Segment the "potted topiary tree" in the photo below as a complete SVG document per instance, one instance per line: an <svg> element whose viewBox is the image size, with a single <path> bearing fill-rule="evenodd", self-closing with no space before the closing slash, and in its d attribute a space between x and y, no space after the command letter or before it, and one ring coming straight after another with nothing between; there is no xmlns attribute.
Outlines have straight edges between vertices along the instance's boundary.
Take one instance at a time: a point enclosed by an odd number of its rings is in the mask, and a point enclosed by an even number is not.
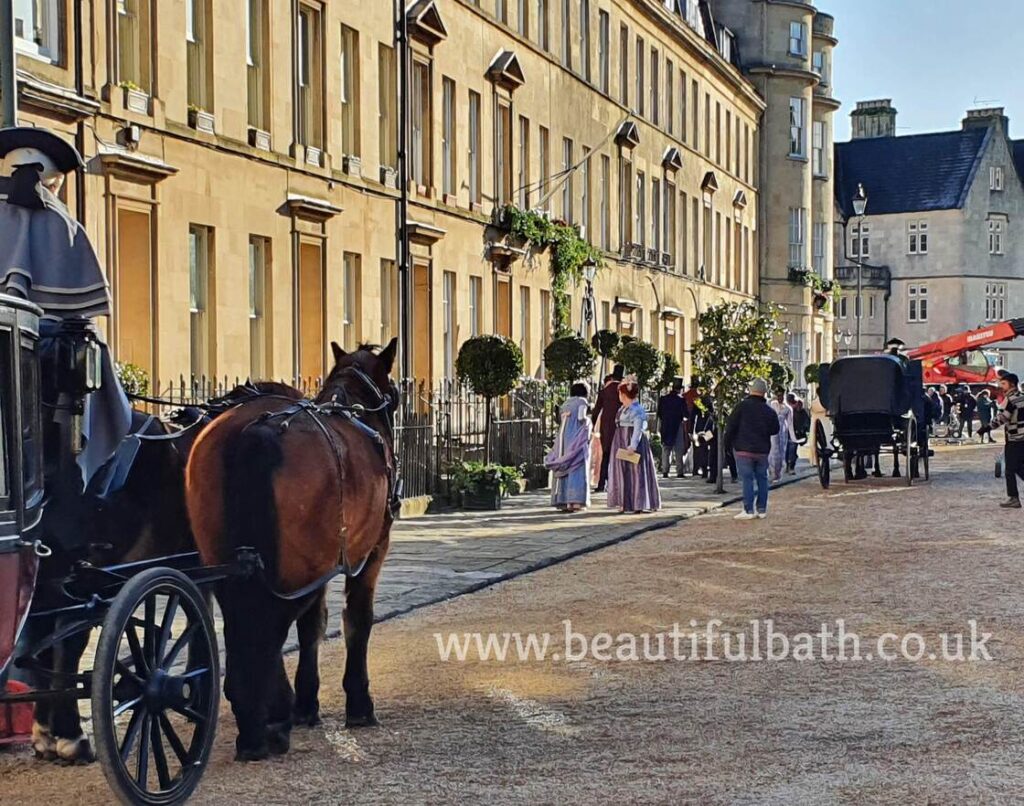
<svg viewBox="0 0 1024 806"><path fill-rule="evenodd" d="M656 391L659 391L671 388L675 378L679 376L680 370L680 364L674 355L664 351L661 353L662 361L662 369L659 377L656 383Z"/></svg>
<svg viewBox="0 0 1024 806"><path fill-rule="evenodd" d="M597 356L591 346L580 335L569 335L554 339L544 350L544 362L547 379L555 384L568 384L591 378L595 369Z"/></svg>
<svg viewBox="0 0 1024 806"><path fill-rule="evenodd" d="M628 341L624 339L616 353L615 358L616 362L622 365L625 371L636 376L640 388L649 388L652 382L658 378L662 369L662 353L651 344L642 340L633 338Z"/></svg>
<svg viewBox="0 0 1024 806"><path fill-rule="evenodd" d="M459 380L468 384L473 392L485 398L486 411L485 464L491 464L491 438L494 398L504 396L513 390L523 372L524 364L522 352L516 344L506 337L495 335L486 335L468 339L460 348L456 363L456 372Z"/></svg>
<svg viewBox="0 0 1024 806"><path fill-rule="evenodd" d="M617 332L609 330L598 330L591 339L591 345L597 353L602 358L601 369L602 380L607 371L607 361L614 358L615 353L620 344L620 337Z"/></svg>

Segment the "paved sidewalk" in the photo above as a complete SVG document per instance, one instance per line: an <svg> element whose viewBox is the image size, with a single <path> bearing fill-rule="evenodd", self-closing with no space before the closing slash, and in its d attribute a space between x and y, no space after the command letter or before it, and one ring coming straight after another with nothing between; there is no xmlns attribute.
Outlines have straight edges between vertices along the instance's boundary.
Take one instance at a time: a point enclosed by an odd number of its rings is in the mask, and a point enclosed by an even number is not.
<svg viewBox="0 0 1024 806"><path fill-rule="evenodd" d="M451 598L635 536L642 533L667 526L740 500L739 484L726 481L726 494L716 496L713 485L700 478L673 479L660 479L664 507L659 512L643 515L622 515L605 507L605 494L596 495L589 511L567 515L550 508L548 491L534 491L506 500L499 512L448 512L399 521L392 532L391 548L381 574L375 608L376 620L385 620L422 606ZM328 586L329 632L332 636L340 633L345 581L337 578ZM801 458L795 476L784 476L782 484L815 475L815 469Z"/></svg>

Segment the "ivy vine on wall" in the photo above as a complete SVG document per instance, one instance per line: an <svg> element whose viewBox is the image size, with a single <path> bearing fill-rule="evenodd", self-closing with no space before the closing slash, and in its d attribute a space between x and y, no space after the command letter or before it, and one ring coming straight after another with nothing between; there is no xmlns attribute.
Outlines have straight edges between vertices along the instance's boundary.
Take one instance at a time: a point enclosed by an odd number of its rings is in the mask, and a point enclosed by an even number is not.
<svg viewBox="0 0 1024 806"><path fill-rule="evenodd" d="M569 291L570 284L581 280L583 267L588 261L592 261L600 267L602 263L599 251L581 237L577 228L564 222L551 220L541 213L530 210L523 210L513 205L508 205L502 209L498 220L506 227L513 238L527 242L540 250L550 250L551 289L555 337L568 335L571 331L571 301Z"/></svg>

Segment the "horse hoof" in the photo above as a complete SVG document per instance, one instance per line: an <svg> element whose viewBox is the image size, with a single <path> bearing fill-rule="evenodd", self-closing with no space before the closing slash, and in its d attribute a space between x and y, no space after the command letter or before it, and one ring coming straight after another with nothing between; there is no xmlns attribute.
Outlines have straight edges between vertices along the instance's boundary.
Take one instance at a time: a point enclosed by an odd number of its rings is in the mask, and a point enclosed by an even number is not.
<svg viewBox="0 0 1024 806"><path fill-rule="evenodd" d="M379 727L380 723L373 713L367 715L355 716L346 716L345 728L354 729L372 727Z"/></svg>
<svg viewBox="0 0 1024 806"><path fill-rule="evenodd" d="M321 720L318 709L307 713L303 713L297 712L293 714L293 725L307 727L316 727L321 724Z"/></svg>
<svg viewBox="0 0 1024 806"><path fill-rule="evenodd" d="M59 760L67 764L91 764L95 759L89 740L84 734L74 739L56 738L56 753Z"/></svg>
<svg viewBox="0 0 1024 806"><path fill-rule="evenodd" d="M270 753L269 747L266 745L254 748L246 748L236 747L235 761L239 762L258 762L267 759Z"/></svg>
<svg viewBox="0 0 1024 806"><path fill-rule="evenodd" d="M270 754L275 755L284 755L290 750L290 737L291 723L277 723L268 726L267 731L267 744Z"/></svg>
<svg viewBox="0 0 1024 806"><path fill-rule="evenodd" d="M32 733L31 744L37 759L49 761L57 759L56 742L48 728L35 721L32 728Z"/></svg>

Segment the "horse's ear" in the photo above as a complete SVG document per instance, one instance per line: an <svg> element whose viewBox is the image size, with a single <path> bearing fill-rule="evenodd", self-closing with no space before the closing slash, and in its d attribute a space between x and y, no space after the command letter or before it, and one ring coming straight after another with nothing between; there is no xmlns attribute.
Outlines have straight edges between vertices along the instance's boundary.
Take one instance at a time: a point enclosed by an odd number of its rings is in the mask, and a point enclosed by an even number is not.
<svg viewBox="0 0 1024 806"><path fill-rule="evenodd" d="M340 363L341 359L345 357L346 353L336 342L332 341L330 346L331 346L332 351L335 364Z"/></svg>
<svg viewBox="0 0 1024 806"><path fill-rule="evenodd" d="M397 352L398 344L398 340L395 336L379 354L378 357L384 366L385 372L389 374L392 370Z"/></svg>

